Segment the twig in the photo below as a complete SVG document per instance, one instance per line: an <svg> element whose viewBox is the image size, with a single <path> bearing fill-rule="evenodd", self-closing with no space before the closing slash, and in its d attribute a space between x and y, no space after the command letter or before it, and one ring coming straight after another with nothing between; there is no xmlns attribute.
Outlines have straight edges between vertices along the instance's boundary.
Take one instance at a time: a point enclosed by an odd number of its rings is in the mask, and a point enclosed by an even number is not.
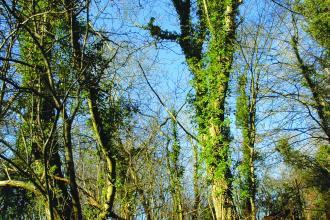
<svg viewBox="0 0 330 220"><path fill-rule="evenodd" d="M138 64L148 85L161 104L165 109L166 111L173 120L182 128L184 132L194 139L195 141L199 142L197 138L192 134L178 121L176 116L167 108L165 104L162 100L160 96L158 94L154 89L147 78L146 74L142 66L138 60Z"/></svg>
<svg viewBox="0 0 330 220"><path fill-rule="evenodd" d="M298 12L293 10L286 6L280 3L275 0L271 0L273 3L291 12L292 13L300 15L302 15L302 14Z"/></svg>

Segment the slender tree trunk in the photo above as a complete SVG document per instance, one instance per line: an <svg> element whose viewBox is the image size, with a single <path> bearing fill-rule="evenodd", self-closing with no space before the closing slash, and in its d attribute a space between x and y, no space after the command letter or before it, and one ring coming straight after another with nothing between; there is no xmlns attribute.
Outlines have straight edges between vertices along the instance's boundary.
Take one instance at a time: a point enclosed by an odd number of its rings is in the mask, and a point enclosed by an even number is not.
<svg viewBox="0 0 330 220"><path fill-rule="evenodd" d="M97 92L93 86L91 85L92 88L89 89L88 103L92 121L94 132L97 141L105 158L107 169L107 176L106 181L107 179L105 199L102 212L100 214L100 219L105 219L113 215L112 211L115 195L116 190L115 185L116 175L116 171L115 167L116 163L111 152L111 146L108 140L108 136L113 134L105 134L102 122L100 116L96 101L97 99Z"/></svg>
<svg viewBox="0 0 330 220"><path fill-rule="evenodd" d="M89 73L83 72L83 78L88 84L89 89L87 89L88 95L88 104L95 136L102 153L105 159L106 166L107 170L106 177L106 192L105 192L103 208L99 216L102 219L106 219L109 217L120 218L112 212L116 189L115 185L116 177L116 162L112 154L112 148L111 144L108 139L112 137L112 134L106 134L104 131L103 123L100 115L97 103L98 97L98 85L91 81L90 78ZM81 31L79 31L79 25L74 10L74 3L77 1L71 1L65 0L65 6L67 11L66 15L68 21L70 25L71 38L71 42L73 51L73 61L75 68L79 71L83 69L81 65L83 65L82 59L82 53L81 46L79 40L81 35Z"/></svg>
<svg viewBox="0 0 330 220"><path fill-rule="evenodd" d="M55 180L60 190L63 197L63 198L58 199L58 203L63 206L62 211L63 219L67 220L70 219L71 219L72 213L72 200L70 195L69 195L66 183L60 180ZM59 151L58 147L56 144L55 149L53 155L52 154L50 163L54 165L51 166L55 166L54 175L62 179L64 178L64 176L61 170L62 166L62 162L58 151Z"/></svg>
<svg viewBox="0 0 330 220"><path fill-rule="evenodd" d="M255 220L256 218L256 206L255 202L256 190L255 176L254 165L254 152L252 149L249 163L250 169L251 177L251 187L250 185L251 194L250 198L249 198L251 206L251 212L250 214L251 220Z"/></svg>
<svg viewBox="0 0 330 220"><path fill-rule="evenodd" d="M194 210L192 217L195 220L199 219L200 198L199 183L199 164L198 149L197 145L193 145L193 143L191 142L194 147L193 146L194 160L194 174L193 178L194 186L194 201L193 212Z"/></svg>
<svg viewBox="0 0 330 220"><path fill-rule="evenodd" d="M250 213L248 213L248 215L251 220L255 220L256 218L256 206L255 202L256 190L255 167L254 163L255 161L255 154L254 150L255 144L255 137L256 133L255 126L255 116L256 110L255 105L253 105L250 123L251 128L250 129L249 128L251 137L250 139L250 143L248 147L249 149L249 159L248 163L249 167L248 186L249 192L250 190L249 201ZM252 103L255 103L256 97L256 95L253 99Z"/></svg>
<svg viewBox="0 0 330 220"><path fill-rule="evenodd" d="M173 200L173 208L175 219L182 220L183 220L184 217L183 212L182 202L183 204L182 195L182 179L183 171L180 165L179 164L179 159L181 148L180 143L178 137L177 126L176 122L172 119L172 140L168 140L167 149L167 167L170 174L170 179L172 196ZM170 141L172 141L172 148L170 151L169 146ZM176 115L175 111L172 115Z"/></svg>
<svg viewBox="0 0 330 220"><path fill-rule="evenodd" d="M64 139L65 158L66 164L66 170L67 170L70 182L70 192L72 197L73 217L75 220L79 220L82 219L82 212L79 195L78 186L76 181L75 168L73 155L71 131L71 124L72 124L71 120L67 118L65 110L65 108L63 108L63 117L64 125L63 127Z"/></svg>
<svg viewBox="0 0 330 220"><path fill-rule="evenodd" d="M254 166L255 154L254 150L256 131L255 127L256 105L256 101L258 89L258 80L256 83L253 76L251 77L250 92L250 96L248 96L246 91L247 89L247 77L245 72L239 80L239 84L237 102L236 121L237 125L242 131L243 141L242 146L243 160L241 165L242 167L240 175L243 177L244 190L247 190L246 194L249 195L242 201L244 209L243 212L245 218L250 220L254 220L256 218L255 197L256 188L255 181L255 173Z"/></svg>

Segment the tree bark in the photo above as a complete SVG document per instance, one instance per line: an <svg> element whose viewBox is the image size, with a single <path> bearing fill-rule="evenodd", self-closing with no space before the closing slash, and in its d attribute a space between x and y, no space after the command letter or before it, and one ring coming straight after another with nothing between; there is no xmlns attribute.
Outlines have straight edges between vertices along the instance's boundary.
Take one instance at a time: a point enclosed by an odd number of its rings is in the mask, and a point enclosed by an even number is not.
<svg viewBox="0 0 330 220"><path fill-rule="evenodd" d="M116 163L111 151L111 146L108 140L108 136L113 134L105 134L102 121L97 104L97 98L98 100L97 91L92 85L89 91L88 104L95 136L99 146L104 156L107 167L107 187L103 209L99 216L101 219L105 219L110 216L115 214L112 211L115 195L116 189L115 184L116 176L115 167Z"/></svg>
<svg viewBox="0 0 330 220"><path fill-rule="evenodd" d="M65 107L63 107L62 114L63 114L63 118L64 126L63 125L64 141L65 156L66 166L66 170L67 170L70 182L70 192L72 197L73 217L75 220L79 220L82 219L82 211L81 207L79 194L78 187L76 180L75 168L73 155L71 131L71 125L72 123L70 119L68 119L65 111Z"/></svg>

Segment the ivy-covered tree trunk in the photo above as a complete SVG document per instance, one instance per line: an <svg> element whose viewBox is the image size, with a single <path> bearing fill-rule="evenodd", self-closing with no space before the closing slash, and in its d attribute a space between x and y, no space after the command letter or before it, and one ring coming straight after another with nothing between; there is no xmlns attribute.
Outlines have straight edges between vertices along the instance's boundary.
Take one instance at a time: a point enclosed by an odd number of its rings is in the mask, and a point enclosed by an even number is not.
<svg viewBox="0 0 330 220"><path fill-rule="evenodd" d="M106 219L111 216L116 217L112 211L115 195L116 189L115 185L116 177L116 161L114 160L113 151L112 147L108 139L110 134L110 139L112 134L105 133L105 130L97 104L98 97L95 88L91 88L89 92L88 103L90 111L92 123L97 142L99 144L104 157L105 157L106 167L106 188L104 197L103 206L99 216L102 219Z"/></svg>
<svg viewBox="0 0 330 220"><path fill-rule="evenodd" d="M177 126L176 122L172 119L172 149L168 149L169 146L167 146L167 164L168 170L170 174L170 185L173 202L174 219L183 220L184 218L183 208L182 189L182 185L183 169L180 165L179 163L179 159L181 148L178 138L178 135ZM173 115L177 115L175 113L175 111Z"/></svg>
<svg viewBox="0 0 330 220"><path fill-rule="evenodd" d="M245 218L254 220L256 217L256 207L255 203L256 185L254 164L255 160L255 148L254 150L256 130L255 128L256 106L256 102L258 90L258 83L259 73L257 73L257 77L251 77L249 86L250 90L250 96L248 96L246 90L248 89L246 72L240 76L239 81L238 91L239 95L236 102L236 121L237 127L241 128L242 132L243 139L242 148L243 158L240 167L239 167L241 183L240 192L240 198L242 205L243 210L243 214Z"/></svg>
<svg viewBox="0 0 330 220"><path fill-rule="evenodd" d="M205 70L203 70L208 82L207 86L208 94L204 99L208 99L208 104L207 109L204 113L204 118L208 126L204 132L206 136L206 142L205 146L206 160L209 175L213 184L212 189L212 194L216 219L235 219L231 190L231 181L229 139L229 126L225 119L225 103L228 90L228 86L235 47L236 18L238 11L238 6L242 2L238 0L224 1L210 0L212 1L203 1L204 10L207 26L210 32L211 38L209 44L207 55L209 61Z"/></svg>
<svg viewBox="0 0 330 220"><path fill-rule="evenodd" d="M212 183L212 194L215 212L217 219L234 219L234 211L231 193L230 155L229 146L229 135L228 126L225 121L225 101L228 89L229 77L233 59L235 40L236 24L235 20L238 13L238 7L242 1L240 0L201 0L197 1L196 17L198 18L197 24L193 24L191 15L192 3L188 0L172 0L180 21L180 34L163 30L158 26L154 25L154 19L151 19L147 28L154 37L175 41L179 43L184 53L188 65L194 76L193 86L196 92L194 103L201 145L206 156L206 162L209 178ZM210 37L206 54L201 53L207 32ZM205 55L205 62L202 60Z"/></svg>
<svg viewBox="0 0 330 220"><path fill-rule="evenodd" d="M326 95L327 91L323 87L325 85L319 82L326 81L327 75L326 71L327 65L323 66L323 72L319 73L318 72L315 66L306 63L300 53L299 42L299 37L296 20L293 16L294 33L291 40L291 44L295 57L297 61L297 66L307 85L312 94L312 98L313 102L311 105L316 111L318 115L319 119L318 123L321 128L326 136L328 142L330 145L330 102ZM323 45L326 49L326 56L319 59L321 63L328 59L330 55L330 44L328 39L322 39L323 41L328 43ZM318 27L317 31L321 32L319 25L315 27L315 24L311 22L310 26L314 28ZM329 24L324 28L329 30ZM329 19L324 19L330 21L330 17ZM320 40L317 37L316 40ZM321 60L324 59L324 61Z"/></svg>
<svg viewBox="0 0 330 220"><path fill-rule="evenodd" d="M195 198L194 199L193 213L192 218L193 219L195 220L200 218L200 205L201 197L200 193L199 174L200 167L199 160L200 162L199 155L198 146L191 141L191 143L193 146L194 165L193 166L193 178L194 194Z"/></svg>
<svg viewBox="0 0 330 220"><path fill-rule="evenodd" d="M69 31L71 36L71 42L73 57L73 63L76 72L82 75L83 80L86 84L86 90L88 106L95 138L102 153L102 159L104 159L106 166L106 189L101 199L101 209L99 215L99 219L105 219L112 217L119 219L119 217L113 213L113 207L116 189L115 185L116 179L116 164L112 142L114 130L105 130L105 122L101 115L101 112L99 104L99 91L100 87L98 79L94 79L91 73L86 71L86 69L91 67L85 64L87 60L82 60L83 56L83 50L79 40L85 38L85 36L81 28L74 6L77 1L64 1L66 10L66 17L68 24L67 31ZM107 67L108 62L104 60L103 67L100 69L101 73L95 73L102 75ZM101 56L97 58L101 60ZM114 125L110 125L111 128Z"/></svg>

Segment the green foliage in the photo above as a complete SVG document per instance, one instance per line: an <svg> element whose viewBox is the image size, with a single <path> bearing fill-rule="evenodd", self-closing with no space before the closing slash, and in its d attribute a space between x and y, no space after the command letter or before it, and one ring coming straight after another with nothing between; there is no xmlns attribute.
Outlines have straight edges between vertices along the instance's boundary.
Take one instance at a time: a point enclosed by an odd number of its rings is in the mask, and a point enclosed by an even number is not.
<svg viewBox="0 0 330 220"><path fill-rule="evenodd" d="M292 149L287 138L283 138L278 142L277 149L279 153L283 156L285 162L290 165L295 169L302 172L302 177L304 182L308 188L315 188L319 193L319 199L313 204L317 206L323 210L329 210L330 206L329 202L330 194L330 171L329 173L330 161L329 163L330 153L329 146L326 145L320 146L315 156L315 157L304 154L297 150Z"/></svg>
<svg viewBox="0 0 330 220"><path fill-rule="evenodd" d="M246 134L249 122L249 110L248 97L246 93L246 85L247 81L246 76L247 75L243 74L239 77L238 82L238 86L237 91L239 95L237 98L236 103L236 126L242 129L243 135L244 139L245 138L247 134Z"/></svg>
<svg viewBox="0 0 330 220"><path fill-rule="evenodd" d="M330 170L330 147L327 145L321 145L318 150L316 155L316 159L320 164L321 166L325 167L325 168Z"/></svg>
<svg viewBox="0 0 330 220"><path fill-rule="evenodd" d="M280 182L278 180L274 180L270 179L272 180L267 180L267 187L268 191L262 193L259 203L262 203L262 206L266 208L265 212L273 216L282 217L280 216L286 217L290 217L296 219L302 219L303 209L304 205L302 195L300 191L299 186L297 186L295 181L291 182L290 180L284 180Z"/></svg>
<svg viewBox="0 0 330 220"><path fill-rule="evenodd" d="M82 208L83 214L84 212L84 217L87 219L98 219L99 210L96 209L88 205L84 205Z"/></svg>
<svg viewBox="0 0 330 220"><path fill-rule="evenodd" d="M26 219L32 216L36 217L33 219L37 219L37 215L38 211L35 196L29 192L23 189L18 188L0 187L0 219ZM0 180L6 180L7 178L6 174L1 172L0 175ZM11 174L11 178L20 179L22 178L14 173L15 174ZM6 166L3 163L2 166ZM23 181L26 179L22 179Z"/></svg>
<svg viewBox="0 0 330 220"><path fill-rule="evenodd" d="M229 74L230 74L233 57L234 49L235 25L234 25L237 6L238 2L228 0L219 2L220 1L208 1L207 7L208 9L205 16L207 26L210 32L210 40L208 43L208 49L205 55L204 64L205 68L195 74L195 85L198 97L198 91L202 91L195 104L197 110L202 109L197 117L201 124L208 125L199 129L203 140L204 149L204 155L206 162L211 168L213 174L213 178L226 180L228 178L228 170L230 165L229 154L229 129L225 123L225 100L228 90Z"/></svg>
<svg viewBox="0 0 330 220"><path fill-rule="evenodd" d="M245 214L251 211L251 200L255 200L255 195L256 187L254 181L255 177L251 170L253 168L255 160L257 159L255 153L253 137L255 136L255 129L251 129L255 126L252 124L254 120L250 117L254 117L254 113L255 109L251 109L250 98L247 94L247 76L245 72L239 76L238 81L237 91L238 95L236 99L236 126L241 129L243 139L241 144L242 158L239 164L238 169L238 175L236 181L238 186L239 198L239 202L242 204L241 207Z"/></svg>
<svg viewBox="0 0 330 220"><path fill-rule="evenodd" d="M330 3L330 0L304 0L302 3L298 4L297 8L305 17L307 21L308 25L307 29L308 31L311 35L320 45L324 47L330 52L330 11L329 7Z"/></svg>

